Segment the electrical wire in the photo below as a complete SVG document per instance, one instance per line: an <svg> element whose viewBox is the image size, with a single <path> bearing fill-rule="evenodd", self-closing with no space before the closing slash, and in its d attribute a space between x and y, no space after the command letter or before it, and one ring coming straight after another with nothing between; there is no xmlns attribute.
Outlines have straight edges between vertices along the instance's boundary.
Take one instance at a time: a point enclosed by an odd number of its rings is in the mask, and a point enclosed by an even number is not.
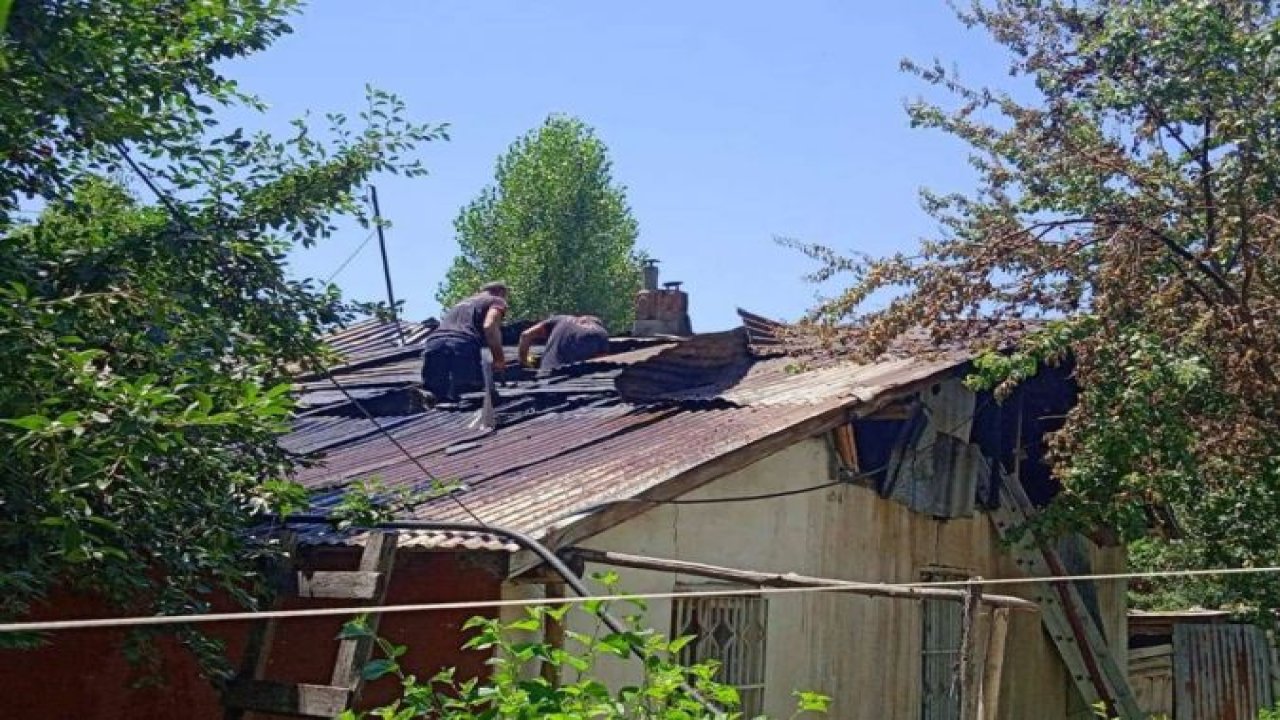
<svg viewBox="0 0 1280 720"><path fill-rule="evenodd" d="M852 581L842 584L795 587L749 587L703 591L681 591L569 597L550 600L543 598L508 599L374 606L362 606L289 610L124 617L24 622L0 624L0 634L224 622L245 622L272 619L293 619L315 617L488 609L510 607L553 606L623 602L630 600L660 600L698 598L785 595L828 592L850 592L860 588L941 589L961 587L994 587L1037 584L1052 584L1166 578L1253 575L1280 573L1280 566L1251 568L1191 569L1178 570L993 579L979 578L964 580L905 583L875 583Z"/></svg>
<svg viewBox="0 0 1280 720"><path fill-rule="evenodd" d="M363 250L376 235L376 227L359 244L328 277L324 280L325 284L329 283L349 265Z"/></svg>
<svg viewBox="0 0 1280 720"><path fill-rule="evenodd" d="M626 504L642 504L656 506L706 505L761 501L810 493L850 484L862 479L868 479L891 468L896 462L891 461L869 470L864 470L849 474L834 481L782 491L715 498L672 499L621 498L592 505L582 509L575 510L560 517L555 522L580 515L592 513L615 505ZM951 435L964 426L973 422L973 417L993 401L992 396L986 396L981 404L976 405L972 415L951 428L939 430L940 434ZM922 454L937 445L937 440L906 452L899 463Z"/></svg>

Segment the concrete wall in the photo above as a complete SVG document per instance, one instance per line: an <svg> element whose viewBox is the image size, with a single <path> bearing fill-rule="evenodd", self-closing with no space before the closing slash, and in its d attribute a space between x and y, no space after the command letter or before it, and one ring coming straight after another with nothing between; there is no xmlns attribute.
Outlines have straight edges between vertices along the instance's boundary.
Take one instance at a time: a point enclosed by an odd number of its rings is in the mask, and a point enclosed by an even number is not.
<svg viewBox="0 0 1280 720"><path fill-rule="evenodd" d="M893 582L917 581L925 568L949 568L989 578L1016 576L1012 563L1004 556L986 516L942 522L917 514L862 487L844 487L761 502L659 507L584 542L586 547L769 571L789 571L833 578ZM915 720L919 715L921 615L917 602L824 593L770 596L766 664L766 713L778 718L790 715L793 689L817 690L835 698L832 718L873 718L877 720ZM1017 612L1011 625L1000 716L1012 719L1086 717L1037 615ZM827 481L831 466L826 442L811 439L701 488L687 498L711 498L780 491ZM661 592L706 583L705 579L619 568L626 592ZM1124 648L1124 587L1114 582L1099 591L1108 635ZM620 684L635 681L635 661L606 663L604 673L610 682ZM650 602L649 617L654 627L670 633L671 603L660 600ZM1094 552L1095 571L1115 571L1123 566L1123 552ZM1000 592L1027 594L1015 587Z"/></svg>

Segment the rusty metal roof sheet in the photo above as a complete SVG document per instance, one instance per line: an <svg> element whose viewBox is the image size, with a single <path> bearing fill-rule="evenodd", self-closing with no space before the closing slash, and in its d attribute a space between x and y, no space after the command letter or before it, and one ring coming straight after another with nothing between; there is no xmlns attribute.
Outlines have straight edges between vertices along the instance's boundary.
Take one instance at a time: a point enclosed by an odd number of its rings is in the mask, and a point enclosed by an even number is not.
<svg viewBox="0 0 1280 720"><path fill-rule="evenodd" d="M344 358L348 361L372 354L402 347L397 324L403 329L405 345L421 343L434 327L432 323L422 323L400 320L393 322L371 318L353 324L326 336L325 341Z"/></svg>
<svg viewBox="0 0 1280 720"><path fill-rule="evenodd" d="M417 463L442 480L461 484L451 497L436 497L400 517L446 521L473 521L458 500L484 521L542 536L564 521L603 503L645 496L679 475L807 421L860 404L949 371L967 359L963 357L891 361L866 365L832 361L812 370L787 357L753 359L712 339L713 350L699 360L697 338L671 347L638 349L608 370L609 359L549 380L504 388L501 409L527 403L528 412L490 432L473 427L474 411L439 409L396 417L388 431L417 461L412 460L368 422L311 420L285 441L294 447L324 450L318 463L298 470L296 479L312 490L317 511L332 509L350 482L376 479L384 488L424 490L434 487ZM501 541L465 540L442 534L420 532L405 542L410 546L433 549L507 549ZM649 393L644 404L631 403L612 390L614 375L637 370ZM680 378L681 367L702 364L698 372L732 371L731 382L696 383L692 389ZM559 386L581 388L574 404L546 399L543 394ZM343 535L318 531L304 542L341 542Z"/></svg>

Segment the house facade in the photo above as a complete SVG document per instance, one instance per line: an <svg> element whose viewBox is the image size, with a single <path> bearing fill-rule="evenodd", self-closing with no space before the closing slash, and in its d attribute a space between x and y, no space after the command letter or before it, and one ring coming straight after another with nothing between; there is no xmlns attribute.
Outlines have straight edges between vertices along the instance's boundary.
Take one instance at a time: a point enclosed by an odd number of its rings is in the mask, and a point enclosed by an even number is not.
<svg viewBox="0 0 1280 720"><path fill-rule="evenodd" d="M693 572L619 567L607 553L761 573L792 573L836 581L890 584L1008 578L1049 573L1005 544L1011 489L1027 511L1057 492L1043 460L1042 439L1073 401L1066 372L1048 371L1003 402L963 387L971 356L962 350L926 351L906 345L872 365L785 347L772 323L745 313L743 329L690 338L615 339L610 355L542 378L509 377L488 425L482 397L465 397L460 405L423 409L416 393L417 349L393 344L396 334L375 323L358 326L333 339L349 360L333 372L347 392L339 392L320 377L299 381L302 414L284 446L316 462L301 467L296 478L311 490L316 514L328 513L356 481L385 492L450 487L450 492L401 510L400 521L480 524L480 530L401 529L394 533L394 549L373 557L370 534L311 523L293 527L297 550L287 608L559 597L565 588L533 553L483 526L516 529L591 570L615 569L623 591L637 593L757 588ZM696 635L686 659L722 662L722 680L739 687L748 710L788 717L794 689L813 690L833 697L832 717L925 720L961 717L956 671L964 633L963 605L954 598L870 596L853 590L652 600L646 614L651 627L671 635ZM81 708L80 717L172 717L168 704L179 702L186 718L277 717L254 707L321 715L340 704L376 705L395 694L392 682L343 682L357 651L334 640L343 617L216 626L240 672L218 693L179 660L160 677L175 689L161 701L123 686L118 651L124 633L104 632L93 641L104 662L64 661L83 634L68 633L36 653L0 652L0 698L23 717L64 717L63 708ZM983 592L1028 600L1003 616L986 603L971 627L981 628L981 711L987 718L1086 718L1091 687L1106 695L1105 665L1124 664L1126 631L1123 581L1058 586L996 585ZM404 663L420 676L451 665L470 675L484 672L484 656L460 650L466 616L499 611L398 613L384 618L378 632L412 648ZM1050 551L1056 574L1123 571L1123 550L1075 538ZM601 667L605 679L620 686L635 680L636 664L619 659ZM1071 626L1051 624L1063 603ZM1085 664L1068 650L1073 643L1087 648Z"/></svg>

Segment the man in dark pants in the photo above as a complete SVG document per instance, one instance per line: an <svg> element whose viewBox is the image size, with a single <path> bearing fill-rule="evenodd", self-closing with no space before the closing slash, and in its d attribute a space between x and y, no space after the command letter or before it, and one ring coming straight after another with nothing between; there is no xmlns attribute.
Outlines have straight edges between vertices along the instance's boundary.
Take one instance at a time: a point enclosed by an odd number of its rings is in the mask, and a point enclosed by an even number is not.
<svg viewBox="0 0 1280 720"><path fill-rule="evenodd" d="M484 389L481 355L482 345L487 345L491 353L493 372L498 375L506 369L501 337L501 323L507 308L507 287L501 283L490 283L482 288L481 292L462 301L445 313L438 328L429 335L424 343L422 380L429 405L438 400L457 401L460 394Z"/></svg>
<svg viewBox="0 0 1280 720"><path fill-rule="evenodd" d="M541 359L538 376L544 377L557 368L591 359L608 353L608 333L599 317L587 315L554 315L522 332L519 340L518 353L521 365L531 366L529 350L533 344L545 341L545 351Z"/></svg>

